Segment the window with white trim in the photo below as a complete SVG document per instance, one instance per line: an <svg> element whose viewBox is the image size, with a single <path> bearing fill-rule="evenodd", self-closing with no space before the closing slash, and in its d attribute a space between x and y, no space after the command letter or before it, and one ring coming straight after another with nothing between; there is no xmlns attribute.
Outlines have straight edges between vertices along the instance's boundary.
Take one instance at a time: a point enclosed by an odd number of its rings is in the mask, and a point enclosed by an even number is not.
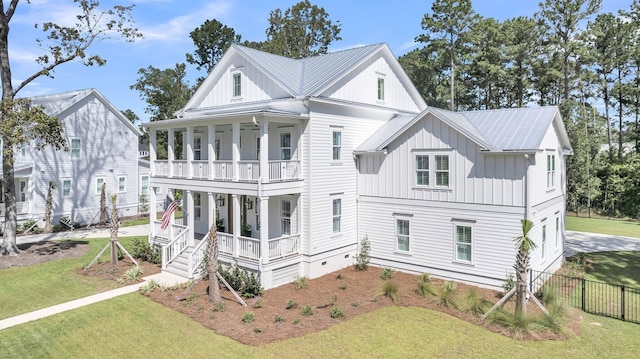
<svg viewBox="0 0 640 359"><path fill-rule="evenodd" d="M62 188L62 196L65 197L70 196L71 192L71 186L72 182L71 179L63 179Z"/></svg>
<svg viewBox="0 0 640 359"><path fill-rule="evenodd" d="M261 200L257 199L256 198L255 211L256 229L256 231L260 231L261 226L260 215L260 210Z"/></svg>
<svg viewBox="0 0 640 359"><path fill-rule="evenodd" d="M96 177L96 194L101 194L103 184L105 183L105 177L101 176L100 177Z"/></svg>
<svg viewBox="0 0 640 359"><path fill-rule="evenodd" d="M201 193L197 192L193 192L194 208L194 220L200 221L201 219Z"/></svg>
<svg viewBox="0 0 640 359"><path fill-rule="evenodd" d="M450 188L450 183L451 172L450 165L450 154L436 154L424 152L417 152L415 155L415 185L418 187L445 188Z"/></svg>
<svg viewBox="0 0 640 359"><path fill-rule="evenodd" d="M81 139L77 138L72 138L71 141L71 158L74 159L79 159L81 155Z"/></svg>
<svg viewBox="0 0 640 359"><path fill-rule="evenodd" d="M19 193L18 202L26 202L27 194L27 180L25 180L21 179L20 181L19 179Z"/></svg>
<svg viewBox="0 0 640 359"><path fill-rule="evenodd" d="M421 186L429 186L429 155L421 155L419 154L415 156L416 158L416 185Z"/></svg>
<svg viewBox="0 0 640 359"><path fill-rule="evenodd" d="M380 101L384 101L385 97L384 88L384 78L380 77L378 77L377 82L377 99Z"/></svg>
<svg viewBox="0 0 640 359"><path fill-rule="evenodd" d="M281 133L280 136L280 150L281 154L280 159L286 161L291 160L291 134L289 133Z"/></svg>
<svg viewBox="0 0 640 359"><path fill-rule="evenodd" d="M551 188L554 187L555 177L555 155L547 155L547 188Z"/></svg>
<svg viewBox="0 0 640 359"><path fill-rule="evenodd" d="M122 175L120 176L118 176L118 192L121 193L126 191L126 176Z"/></svg>
<svg viewBox="0 0 640 359"><path fill-rule="evenodd" d="M215 158L216 160L220 160L221 145L220 140L221 139L215 139L214 144Z"/></svg>
<svg viewBox="0 0 640 359"><path fill-rule="evenodd" d="M281 235L291 235L291 200L281 200Z"/></svg>
<svg viewBox="0 0 640 359"><path fill-rule="evenodd" d="M141 178L141 194L148 195L149 193L149 175L142 175Z"/></svg>
<svg viewBox="0 0 640 359"><path fill-rule="evenodd" d="M27 154L27 143L23 142L22 142L20 148L20 154L22 158L25 158Z"/></svg>
<svg viewBox="0 0 640 359"><path fill-rule="evenodd" d="M200 160L201 160L202 146L202 142L200 137L195 137L194 140L193 149L194 155L193 159L197 161Z"/></svg>
<svg viewBox="0 0 640 359"><path fill-rule="evenodd" d="M333 232L334 234L342 232L341 231L341 216L342 212L341 199L337 198L339 199L333 199L332 204L332 214Z"/></svg>
<svg viewBox="0 0 640 359"><path fill-rule="evenodd" d="M341 131L333 131L332 134L332 159L335 161L341 160L341 148L342 146Z"/></svg>
<svg viewBox="0 0 640 359"><path fill-rule="evenodd" d="M242 95L242 76L240 72L233 72L232 75L233 82L232 87L233 85L232 91L233 97L241 97Z"/></svg>
<svg viewBox="0 0 640 359"><path fill-rule="evenodd" d="M256 140L256 160L260 161L260 154L261 146L260 137L257 137Z"/></svg>
<svg viewBox="0 0 640 359"><path fill-rule="evenodd" d="M546 251L546 227L547 227L545 223L542 227L542 232L541 251L541 259L543 260L545 259Z"/></svg>
<svg viewBox="0 0 640 359"><path fill-rule="evenodd" d="M456 261L472 263L473 259L473 227L466 225L462 225L456 224L455 227L456 256L455 257Z"/></svg>
<svg viewBox="0 0 640 359"><path fill-rule="evenodd" d="M410 252L410 222L408 219L404 219L396 218L396 247L397 251L404 252Z"/></svg>

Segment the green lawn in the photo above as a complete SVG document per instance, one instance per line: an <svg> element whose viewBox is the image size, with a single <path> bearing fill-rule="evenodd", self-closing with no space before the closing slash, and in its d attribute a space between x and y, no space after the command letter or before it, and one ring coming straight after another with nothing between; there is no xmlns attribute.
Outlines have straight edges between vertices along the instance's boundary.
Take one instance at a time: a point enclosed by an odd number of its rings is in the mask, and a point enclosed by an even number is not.
<svg viewBox="0 0 640 359"><path fill-rule="evenodd" d="M246 346L211 331L185 316L162 306L138 294L131 294L1 331L2 356L9 358L122 358L176 357L205 358L405 358L411 357L490 358L542 358L547 357L616 358L636 357L640 349L640 329L637 325L585 314L581 336L565 341L520 341L508 338L440 312L420 308L390 307L353 318L322 332L258 347ZM293 327L294 323L285 323L286 329Z"/></svg>
<svg viewBox="0 0 640 359"><path fill-rule="evenodd" d="M76 259L53 261L27 267L21 267L5 269L0 271L0 319L9 317L79 298L117 287L116 283L78 274L76 270L89 263L107 243L107 238L90 239L90 250L85 256ZM120 237L120 243L127 248L134 237ZM108 260L108 250L103 255L104 260ZM84 239L81 243L88 243Z"/></svg>
<svg viewBox="0 0 640 359"><path fill-rule="evenodd" d="M615 284L621 284L640 288L640 251L618 251L616 252L604 252L588 253L587 257L592 259L595 262L593 270L589 271L585 277L586 279Z"/></svg>
<svg viewBox="0 0 640 359"><path fill-rule="evenodd" d="M640 222L636 221L620 220L612 220L600 218L590 218L584 217L566 216L566 230L576 231L624 236L640 238Z"/></svg>

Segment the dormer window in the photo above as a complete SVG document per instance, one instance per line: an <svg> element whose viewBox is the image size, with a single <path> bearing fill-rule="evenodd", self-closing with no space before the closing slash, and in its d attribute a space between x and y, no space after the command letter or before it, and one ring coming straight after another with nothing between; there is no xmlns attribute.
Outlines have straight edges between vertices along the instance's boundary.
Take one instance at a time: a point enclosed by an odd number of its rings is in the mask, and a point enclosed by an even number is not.
<svg viewBox="0 0 640 359"><path fill-rule="evenodd" d="M236 72L232 73L233 82L233 86L232 90L233 94L233 97L241 97L242 95L242 80L241 73L239 72Z"/></svg>

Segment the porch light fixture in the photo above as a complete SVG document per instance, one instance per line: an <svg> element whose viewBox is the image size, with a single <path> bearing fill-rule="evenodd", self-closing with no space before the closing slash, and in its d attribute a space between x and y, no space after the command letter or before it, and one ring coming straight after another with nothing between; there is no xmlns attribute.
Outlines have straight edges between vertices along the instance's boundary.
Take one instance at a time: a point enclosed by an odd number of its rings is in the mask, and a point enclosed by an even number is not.
<svg viewBox="0 0 640 359"><path fill-rule="evenodd" d="M245 201L246 206L248 210L254 209L253 208L253 201L247 198Z"/></svg>
<svg viewBox="0 0 640 359"><path fill-rule="evenodd" d="M223 196L221 195L217 195L216 198L216 202L218 206L223 206L225 205L225 201Z"/></svg>

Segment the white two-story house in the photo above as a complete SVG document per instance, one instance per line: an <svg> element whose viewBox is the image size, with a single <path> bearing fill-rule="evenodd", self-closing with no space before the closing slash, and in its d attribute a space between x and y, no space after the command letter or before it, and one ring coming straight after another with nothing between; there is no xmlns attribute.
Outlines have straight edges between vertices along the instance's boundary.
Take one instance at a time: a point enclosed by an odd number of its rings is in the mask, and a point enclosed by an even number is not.
<svg viewBox="0 0 640 359"><path fill-rule="evenodd" d="M138 173L138 137L142 132L135 126L101 94L95 89L81 90L30 98L32 106L43 106L46 114L59 118L63 127L63 136L66 140L69 151L56 150L51 147L36 151L35 142L23 144L15 154L15 179L18 220L35 219L42 228L44 221L45 204L50 182L54 183L55 188L52 192L53 205L52 224L57 223L61 217L67 217L73 221L85 224L99 220L101 184L106 184L107 204L111 205L110 196L117 193L117 204L121 216L130 216L138 214L138 199L140 191L148 190L148 178L141 178ZM4 217L4 203L0 203L0 216Z"/></svg>
<svg viewBox="0 0 640 359"><path fill-rule="evenodd" d="M150 203L163 199L169 191L182 197L183 218L162 229L160 218L151 218L150 241L163 245L163 269L191 277L196 276L209 227L217 222L220 260L259 273L265 289L290 282L296 276L317 277L353 264L359 241L366 235L372 246L372 263L415 272L430 272L437 276L497 287L514 263L513 237L519 235L521 217L535 220L538 238L543 221L547 232L544 259L532 260L537 269L554 268L561 262L564 215L564 156L571 151L557 108L452 113L427 106L385 43L298 60L286 58L233 44L185 107L171 120L147 123L150 136ZM166 136L168 158L157 159L159 136Z"/></svg>

